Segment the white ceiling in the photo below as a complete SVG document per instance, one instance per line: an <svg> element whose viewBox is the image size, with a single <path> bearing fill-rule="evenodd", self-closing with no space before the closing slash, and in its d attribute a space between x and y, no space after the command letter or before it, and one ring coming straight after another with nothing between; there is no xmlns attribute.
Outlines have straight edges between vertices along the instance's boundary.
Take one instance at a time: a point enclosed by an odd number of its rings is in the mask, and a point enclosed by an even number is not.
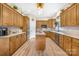
<svg viewBox="0 0 79 59"><path fill-rule="evenodd" d="M13 3L9 5L11 5L16 4L14 5L18 6L18 7L21 11L22 9L23 15L32 15L38 18L39 19L48 18L55 17L57 13L58 12L60 12L58 11L70 5L69 3L46 3L45 2L44 7L41 11L40 13L39 10L37 8L35 3Z"/></svg>

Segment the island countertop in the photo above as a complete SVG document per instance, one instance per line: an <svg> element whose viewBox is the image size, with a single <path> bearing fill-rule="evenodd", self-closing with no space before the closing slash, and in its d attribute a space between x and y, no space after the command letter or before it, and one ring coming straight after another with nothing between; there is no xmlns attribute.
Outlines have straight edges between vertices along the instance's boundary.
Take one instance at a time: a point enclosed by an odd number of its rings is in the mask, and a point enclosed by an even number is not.
<svg viewBox="0 0 79 59"><path fill-rule="evenodd" d="M36 31L36 35L46 35L46 33L42 31L38 31L37 33Z"/></svg>

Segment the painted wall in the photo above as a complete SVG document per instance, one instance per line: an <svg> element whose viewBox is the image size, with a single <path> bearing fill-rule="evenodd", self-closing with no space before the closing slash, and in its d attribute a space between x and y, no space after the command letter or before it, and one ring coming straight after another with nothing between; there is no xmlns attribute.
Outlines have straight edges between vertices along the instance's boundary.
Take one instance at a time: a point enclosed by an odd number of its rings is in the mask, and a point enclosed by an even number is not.
<svg viewBox="0 0 79 59"><path fill-rule="evenodd" d="M35 38L36 32L36 19L34 17L30 17L30 37L28 38L32 39L30 38Z"/></svg>

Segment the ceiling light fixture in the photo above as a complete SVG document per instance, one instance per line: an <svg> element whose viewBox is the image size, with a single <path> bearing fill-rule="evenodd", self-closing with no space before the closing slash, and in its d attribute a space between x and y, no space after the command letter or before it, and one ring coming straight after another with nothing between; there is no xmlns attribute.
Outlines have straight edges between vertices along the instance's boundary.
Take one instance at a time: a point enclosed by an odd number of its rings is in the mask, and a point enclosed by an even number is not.
<svg viewBox="0 0 79 59"><path fill-rule="evenodd" d="M37 8L42 9L44 7L44 3L36 3L37 7Z"/></svg>
<svg viewBox="0 0 79 59"><path fill-rule="evenodd" d="M41 15L43 13L44 3L36 3L36 4L38 11L38 15Z"/></svg>

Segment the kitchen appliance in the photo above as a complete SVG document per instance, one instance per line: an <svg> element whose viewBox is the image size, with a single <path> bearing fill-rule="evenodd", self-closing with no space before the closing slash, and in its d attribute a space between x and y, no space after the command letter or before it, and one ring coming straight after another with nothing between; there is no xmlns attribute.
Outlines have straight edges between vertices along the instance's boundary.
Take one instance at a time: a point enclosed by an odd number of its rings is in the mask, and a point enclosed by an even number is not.
<svg viewBox="0 0 79 59"><path fill-rule="evenodd" d="M0 36L3 36L8 35L8 28L3 26L0 26Z"/></svg>

